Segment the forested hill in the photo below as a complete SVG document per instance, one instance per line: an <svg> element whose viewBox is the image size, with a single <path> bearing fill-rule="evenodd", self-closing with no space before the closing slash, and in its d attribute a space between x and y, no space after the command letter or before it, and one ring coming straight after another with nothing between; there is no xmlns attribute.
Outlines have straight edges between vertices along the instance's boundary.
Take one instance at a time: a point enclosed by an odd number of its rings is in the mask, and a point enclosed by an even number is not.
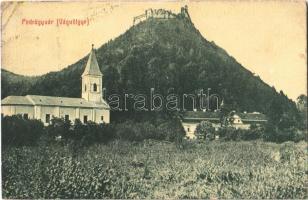
<svg viewBox="0 0 308 200"><path fill-rule="evenodd" d="M36 76L25 76L16 74L11 72L4 69L1 69L1 97L3 98L10 95L25 95L29 89L29 88L35 84L37 80L41 78L42 77Z"/></svg>
<svg viewBox="0 0 308 200"><path fill-rule="evenodd" d="M279 93L245 68L224 50L212 42L206 40L194 26L192 22L184 17L178 16L170 19L161 19L149 18L132 27L120 36L97 49L98 62L104 75L104 85L109 93L138 92L149 93L149 88L154 87L155 91L165 94L172 88L174 92L180 95L184 93L191 93L201 89L211 88L211 93L217 93L224 98L224 102L232 108L241 111L257 111L265 113L276 112L272 109L280 109L282 113L287 112L296 113L296 105L281 92ZM52 72L35 79L28 84L23 84L20 89L12 89L20 86L20 82L10 82L9 73L2 73L2 98L11 95L35 94L57 96L80 97L81 91L81 77L87 57L86 56L73 64L58 72ZM237 44L239 49L241 44Z"/></svg>

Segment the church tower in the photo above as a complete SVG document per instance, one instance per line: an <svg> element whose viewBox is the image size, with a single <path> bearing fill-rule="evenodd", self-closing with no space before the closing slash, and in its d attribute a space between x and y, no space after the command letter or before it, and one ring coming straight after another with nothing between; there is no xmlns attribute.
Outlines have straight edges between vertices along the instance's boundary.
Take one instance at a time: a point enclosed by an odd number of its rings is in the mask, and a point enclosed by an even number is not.
<svg viewBox="0 0 308 200"><path fill-rule="evenodd" d="M95 53L94 45L92 43L92 48L84 71L82 75L82 98L92 102L101 103L102 101L103 96L102 85L102 81L103 75L100 70L99 67Z"/></svg>

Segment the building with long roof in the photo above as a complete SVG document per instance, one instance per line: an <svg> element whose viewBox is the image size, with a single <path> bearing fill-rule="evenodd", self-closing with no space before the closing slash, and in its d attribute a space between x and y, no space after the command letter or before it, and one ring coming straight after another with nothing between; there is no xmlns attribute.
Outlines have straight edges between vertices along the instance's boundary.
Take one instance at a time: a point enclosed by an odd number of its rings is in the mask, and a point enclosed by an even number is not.
<svg viewBox="0 0 308 200"><path fill-rule="evenodd" d="M193 111L188 111L183 114L181 121L187 137L192 139L197 137L195 132L198 125L203 121L206 121L211 122L216 131L222 127L221 125L222 119L222 113L218 112L213 112ZM250 129L251 125L253 124L258 126L267 123L267 118L264 114L256 112L250 113L237 113L234 111L232 111L230 116L228 116L228 120L230 121L230 126L235 128L236 129L246 129L244 130Z"/></svg>
<svg viewBox="0 0 308 200"><path fill-rule="evenodd" d="M22 96L8 96L1 101L1 112L2 116L20 115L27 119L37 119L42 121L46 125L48 125L53 117L62 118L73 122L77 119L84 123L91 121L97 123L110 123L110 108L106 101L103 98L102 82L103 76L100 70L95 53L95 50L92 44L92 48L84 71L82 75L82 83L81 87L82 93L82 98L76 98L60 97L48 96L30 95Z"/></svg>

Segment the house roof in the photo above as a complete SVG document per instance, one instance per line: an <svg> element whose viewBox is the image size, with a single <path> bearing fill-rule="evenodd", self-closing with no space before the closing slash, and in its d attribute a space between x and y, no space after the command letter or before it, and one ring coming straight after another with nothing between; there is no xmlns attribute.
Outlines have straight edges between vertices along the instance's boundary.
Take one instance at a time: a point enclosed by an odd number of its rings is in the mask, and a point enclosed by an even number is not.
<svg viewBox="0 0 308 200"><path fill-rule="evenodd" d="M212 112L192 111L188 111L184 113L183 118L184 121L200 121L204 120L215 121L219 121L220 119L220 113L218 112Z"/></svg>
<svg viewBox="0 0 308 200"><path fill-rule="evenodd" d="M83 76L87 75L91 75L102 76L102 74L99 67L96 56L95 51L92 44L92 48L90 53L89 56L85 69L82 75Z"/></svg>
<svg viewBox="0 0 308 200"><path fill-rule="evenodd" d="M200 121L204 120L215 121L219 121L220 119L221 113L219 112L211 112L193 111L189 111L184 113L183 118L184 121ZM241 119L244 122L248 122L265 121L263 122L267 121L267 119L265 115L261 113L236 113Z"/></svg>
<svg viewBox="0 0 308 200"><path fill-rule="evenodd" d="M184 117L187 118L220 118L220 113L218 112L211 112L195 111L188 111L184 113Z"/></svg>
<svg viewBox="0 0 308 200"><path fill-rule="evenodd" d="M32 95L29 95L25 96L9 96L2 100L1 103L3 105L37 105L52 106L73 107L77 107L96 108L100 108L109 109L108 105L103 99L101 103L98 103L92 102L81 98L77 98L59 97L46 96Z"/></svg>
<svg viewBox="0 0 308 200"><path fill-rule="evenodd" d="M266 115L265 115L261 113L237 113L242 120L243 121L267 121L267 119Z"/></svg>

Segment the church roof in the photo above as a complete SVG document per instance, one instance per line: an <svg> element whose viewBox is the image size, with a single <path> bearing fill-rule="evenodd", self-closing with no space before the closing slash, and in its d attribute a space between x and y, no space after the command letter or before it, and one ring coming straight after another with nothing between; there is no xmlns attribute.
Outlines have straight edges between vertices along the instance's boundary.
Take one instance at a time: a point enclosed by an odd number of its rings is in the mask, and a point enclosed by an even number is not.
<svg viewBox="0 0 308 200"><path fill-rule="evenodd" d="M85 100L86 99L81 98L77 98L59 97L46 96L32 95L27 95L25 96L9 96L3 99L1 102L2 105L32 105L55 106L70 107L74 107L95 108L100 108L109 109L109 107L107 103L106 103L103 99L101 103L97 103Z"/></svg>
<svg viewBox="0 0 308 200"><path fill-rule="evenodd" d="M29 99L25 96L9 96L7 97L2 100L1 99L1 104L4 105L32 105L32 103L30 99Z"/></svg>
<svg viewBox="0 0 308 200"><path fill-rule="evenodd" d="M82 76L89 75L93 75L102 76L102 74L99 67L96 56L94 47L92 44L92 48L90 53L89 56L85 69L82 75Z"/></svg>

